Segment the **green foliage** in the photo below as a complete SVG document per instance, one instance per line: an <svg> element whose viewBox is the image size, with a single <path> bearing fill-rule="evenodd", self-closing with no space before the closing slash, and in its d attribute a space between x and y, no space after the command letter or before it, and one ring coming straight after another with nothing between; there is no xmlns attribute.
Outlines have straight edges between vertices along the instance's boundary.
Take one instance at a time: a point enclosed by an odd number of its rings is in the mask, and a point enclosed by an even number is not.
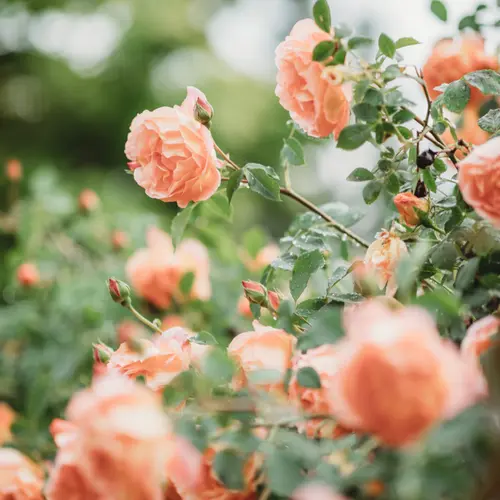
<svg viewBox="0 0 500 500"><path fill-rule="evenodd" d="M314 19L317 25L325 32L329 33L331 29L331 14L329 6L327 0L317 0L313 7L313 13Z"/></svg>
<svg viewBox="0 0 500 500"><path fill-rule="evenodd" d="M446 22L448 18L448 14L447 9L444 3L440 0L432 0L431 2L431 6L430 6L432 13L442 21Z"/></svg>
<svg viewBox="0 0 500 500"><path fill-rule="evenodd" d="M246 178L247 178L249 188L253 191L267 199L274 201L280 201L280 190L279 177L275 171L275 170L270 167L251 163L246 165L243 170Z"/></svg>

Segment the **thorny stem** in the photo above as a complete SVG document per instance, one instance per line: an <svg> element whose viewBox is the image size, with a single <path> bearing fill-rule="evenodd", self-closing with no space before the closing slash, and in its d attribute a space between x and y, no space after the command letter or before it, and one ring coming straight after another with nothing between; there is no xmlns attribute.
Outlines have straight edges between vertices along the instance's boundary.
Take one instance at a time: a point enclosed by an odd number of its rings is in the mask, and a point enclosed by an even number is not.
<svg viewBox="0 0 500 500"><path fill-rule="evenodd" d="M240 170L240 167L235 163L231 160L227 154L223 152L217 144L214 144L215 149L217 152L226 162L233 170Z"/></svg>
<svg viewBox="0 0 500 500"><path fill-rule="evenodd" d="M156 325L148 320L143 316L130 304L129 304L125 306L135 317L145 325L152 329L153 330L159 333L163 333L161 329Z"/></svg>
<svg viewBox="0 0 500 500"><path fill-rule="evenodd" d="M335 220L325 212L308 200L297 193L292 188L284 187L280 187L280 193L294 200L322 218L331 226L338 231L357 243L364 248L368 248L369 244L362 238ZM228 181L228 177L223 177L221 181ZM247 183L246 179L241 182Z"/></svg>

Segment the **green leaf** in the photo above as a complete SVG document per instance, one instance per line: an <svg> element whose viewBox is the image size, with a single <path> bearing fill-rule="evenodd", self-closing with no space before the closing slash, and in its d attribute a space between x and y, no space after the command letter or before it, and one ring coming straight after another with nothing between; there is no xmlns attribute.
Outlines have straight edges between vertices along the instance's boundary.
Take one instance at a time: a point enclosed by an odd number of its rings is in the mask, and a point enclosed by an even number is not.
<svg viewBox="0 0 500 500"><path fill-rule="evenodd" d="M350 26L346 24L342 23L341 24L334 27L334 32L335 38L344 38L348 37L352 34L352 30Z"/></svg>
<svg viewBox="0 0 500 500"><path fill-rule="evenodd" d="M344 64L347 52L346 51L343 47L340 47L335 53L332 60L332 65Z"/></svg>
<svg viewBox="0 0 500 500"><path fill-rule="evenodd" d="M468 84L479 89L483 94L488 95L493 95L497 96L500 95L500 75L498 72L491 70L480 70L465 75L464 77Z"/></svg>
<svg viewBox="0 0 500 500"><path fill-rule="evenodd" d="M337 342L344 335L342 324L341 307L329 305L318 312L310 321L311 325L304 334L299 337L297 349L305 350L317 347L324 344L332 344Z"/></svg>
<svg viewBox="0 0 500 500"><path fill-rule="evenodd" d="M361 182L373 180L375 177L373 173L365 168L359 167L352 171L347 178L348 181L357 182Z"/></svg>
<svg viewBox="0 0 500 500"><path fill-rule="evenodd" d="M448 241L444 241L435 247L430 255L431 261L434 265L440 269L450 270L454 267L458 254L457 250L454 244Z"/></svg>
<svg viewBox="0 0 500 500"><path fill-rule="evenodd" d="M465 16L459 21L458 28L461 31L470 28L475 31L480 32L481 26L477 21L476 14Z"/></svg>
<svg viewBox="0 0 500 500"><path fill-rule="evenodd" d="M421 296L415 298L414 303L425 308L432 313L443 312L448 315L455 316L459 314L461 303L460 298L442 289L438 289L428 292Z"/></svg>
<svg viewBox="0 0 500 500"><path fill-rule="evenodd" d="M432 13L442 21L445 22L447 21L448 17L447 9L445 5L442 1L438 0L432 0L431 5L431 9Z"/></svg>
<svg viewBox="0 0 500 500"><path fill-rule="evenodd" d="M366 79L361 81L355 85L353 94L354 96L354 101L358 103L363 100L370 85L370 81Z"/></svg>
<svg viewBox="0 0 500 500"><path fill-rule="evenodd" d="M185 295L188 295L191 291L193 284L194 284L195 276L193 272L187 272L187 273L183 275L179 284L180 291Z"/></svg>
<svg viewBox="0 0 500 500"><path fill-rule="evenodd" d="M243 471L245 463L244 457L232 450L222 450L215 455L213 463L214 472L218 479L230 490L241 491L245 489L245 483L243 475Z"/></svg>
<svg viewBox="0 0 500 500"><path fill-rule="evenodd" d="M337 147L341 149L348 150L352 150L356 149L362 145L371 138L370 129L367 125L360 124L356 124L345 127L341 132L337 143Z"/></svg>
<svg viewBox="0 0 500 500"><path fill-rule="evenodd" d="M415 115L412 111L405 109L399 111L393 115L393 122L397 124L404 123L405 123L411 120L415 117Z"/></svg>
<svg viewBox="0 0 500 500"><path fill-rule="evenodd" d="M335 286L352 271L352 269L342 265L342 266L338 267L332 274L328 280L328 288L329 290L333 288Z"/></svg>
<svg viewBox="0 0 500 500"><path fill-rule="evenodd" d="M314 48L312 57L313 61L317 61L320 62L325 60L332 56L335 50L336 46L334 40L326 40L317 44Z"/></svg>
<svg viewBox="0 0 500 500"><path fill-rule="evenodd" d="M363 198L366 204L369 205L375 202L379 196L382 188L382 184L377 180L373 180L366 185L363 190Z"/></svg>
<svg viewBox="0 0 500 500"><path fill-rule="evenodd" d="M396 51L396 47L394 41L387 35L383 33L379 36L378 45L380 52L390 58L394 57Z"/></svg>
<svg viewBox="0 0 500 500"><path fill-rule="evenodd" d="M244 170L248 183L250 189L265 198L275 201L281 201L280 192L280 180L278 174L270 167L254 163L245 164Z"/></svg>
<svg viewBox="0 0 500 500"><path fill-rule="evenodd" d="M311 367L303 367L298 371L297 376L297 380L299 385L305 388L317 389L321 388L321 383L320 378L317 372Z"/></svg>
<svg viewBox="0 0 500 500"><path fill-rule="evenodd" d="M212 348L208 354L202 358L201 366L201 370L210 380L211 378L214 383L221 384L229 383L232 379L235 369L232 361L225 352L220 349Z"/></svg>
<svg viewBox="0 0 500 500"><path fill-rule="evenodd" d="M402 37L395 42L396 49L404 48L404 47L416 45L422 43L411 37Z"/></svg>
<svg viewBox="0 0 500 500"><path fill-rule="evenodd" d="M424 169L423 172L423 179L426 186L430 191L435 193L437 191L437 187L435 179L430 169Z"/></svg>
<svg viewBox="0 0 500 500"><path fill-rule="evenodd" d="M352 37L348 42L348 48L351 50L364 46L370 45L374 42L371 38L363 37L357 36L359 37Z"/></svg>
<svg viewBox="0 0 500 500"><path fill-rule="evenodd" d="M372 88L368 88L365 93L363 101L364 102L371 104L374 106L379 106L383 104L384 102L384 97L380 90Z"/></svg>
<svg viewBox="0 0 500 500"><path fill-rule="evenodd" d="M494 109L489 111L483 116L479 119L478 123L479 127L489 133L493 134L497 134L500 130L500 109Z"/></svg>
<svg viewBox="0 0 500 500"><path fill-rule="evenodd" d="M278 495L288 498L298 487L303 481L303 472L301 464L286 452L274 447L266 456L264 466L269 487L271 491Z"/></svg>
<svg viewBox="0 0 500 500"><path fill-rule="evenodd" d="M303 148L300 142L294 137L289 138L284 140L284 145L281 152L283 159L291 165L296 166L301 166L305 164L305 160Z"/></svg>
<svg viewBox="0 0 500 500"><path fill-rule="evenodd" d="M446 164L443 160L439 158L435 158L433 165L436 171L437 172L441 174L442 173L446 172L448 168Z"/></svg>
<svg viewBox="0 0 500 500"><path fill-rule="evenodd" d="M305 253L299 256L295 263L292 273L292 278L290 284L290 290L293 298L296 302L305 289L312 274L323 267L325 264L325 260L323 254L318 250L313 250L313 251Z"/></svg>
<svg viewBox="0 0 500 500"><path fill-rule="evenodd" d="M480 257L475 257L465 262L460 268L457 274L455 284L455 288L462 291L466 290L474 281L479 265L480 261Z"/></svg>
<svg viewBox="0 0 500 500"><path fill-rule="evenodd" d="M203 208L204 212L210 215L210 216L220 218L226 220L230 220L232 216L232 208L229 202L227 197L221 192L217 192L211 197L207 200L198 204Z"/></svg>
<svg viewBox="0 0 500 500"><path fill-rule="evenodd" d="M331 14L329 6L327 0L318 0L313 7L313 16L316 23L319 28L328 33L330 33L331 29Z"/></svg>
<svg viewBox="0 0 500 500"><path fill-rule="evenodd" d="M450 83L447 86L443 95L443 101L445 106L451 111L457 113L461 113L465 108L469 101L470 97L470 89L465 80L461 79Z"/></svg>
<svg viewBox="0 0 500 500"><path fill-rule="evenodd" d="M393 194L395 195L399 193L400 185L399 179L396 173L391 173L387 179L386 182L386 187L389 193Z"/></svg>
<svg viewBox="0 0 500 500"><path fill-rule="evenodd" d="M231 173L227 182L226 187L226 192L229 204L231 203L233 195L240 186L240 184L243 179L244 175L244 171L240 169Z"/></svg>
<svg viewBox="0 0 500 500"><path fill-rule="evenodd" d="M196 336L189 338L190 342L193 342L197 344L206 345L216 345L219 343L218 342L212 334L206 331L200 331L200 332L196 334Z"/></svg>
<svg viewBox="0 0 500 500"><path fill-rule="evenodd" d="M412 145L409 150L408 153L408 161L409 165L416 165L417 155L417 149L415 145Z"/></svg>
<svg viewBox="0 0 500 500"><path fill-rule="evenodd" d="M364 213L344 203L340 202L332 202L321 205L320 208L338 222L344 226L349 227L353 225L362 219L364 215Z"/></svg>
<svg viewBox="0 0 500 500"><path fill-rule="evenodd" d="M191 204L182 210L178 212L176 216L172 219L171 230L172 242L175 248L181 240L188 224L191 218L192 213L194 208L197 204Z"/></svg>
<svg viewBox="0 0 500 500"><path fill-rule="evenodd" d="M362 102L364 103L357 104L352 108L355 115L358 120L369 122L377 122L379 115L379 113L376 107L366 102Z"/></svg>

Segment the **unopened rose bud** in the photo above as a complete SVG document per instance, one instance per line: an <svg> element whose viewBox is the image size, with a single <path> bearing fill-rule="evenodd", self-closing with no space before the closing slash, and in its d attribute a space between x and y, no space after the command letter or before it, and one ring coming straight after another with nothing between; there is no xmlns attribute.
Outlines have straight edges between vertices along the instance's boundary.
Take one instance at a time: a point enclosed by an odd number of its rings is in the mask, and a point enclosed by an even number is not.
<svg viewBox="0 0 500 500"><path fill-rule="evenodd" d="M208 128L210 128L213 115L213 109L207 101L198 97L195 104L194 115L196 120L201 123Z"/></svg>
<svg viewBox="0 0 500 500"><path fill-rule="evenodd" d="M93 358L96 363L102 363L106 364L109 360L114 351L108 346L102 343L93 344Z"/></svg>
<svg viewBox="0 0 500 500"><path fill-rule="evenodd" d="M242 283L244 290L245 297L247 298L250 303L254 303L275 312L278 310L280 303L280 298L278 294L273 291L269 291L261 284L256 282L250 281L243 281Z"/></svg>
<svg viewBox="0 0 500 500"><path fill-rule="evenodd" d="M40 275L38 269L34 263L27 262L20 265L17 270L17 280L23 287L30 288L35 286L40 283Z"/></svg>
<svg viewBox="0 0 500 500"><path fill-rule="evenodd" d="M428 214L429 208L429 201L425 198L420 198L409 192L404 192L395 196L393 200L396 207L401 217L402 222L411 227L418 225L421 221L421 217L415 209L417 209Z"/></svg>
<svg viewBox="0 0 500 500"><path fill-rule="evenodd" d="M78 205L81 212L85 213L89 213L97 209L100 203L100 200L98 196L94 191L89 189L84 189L80 194L78 200Z"/></svg>
<svg viewBox="0 0 500 500"><path fill-rule="evenodd" d="M129 243L129 239L127 234L125 232L121 231L113 231L111 238L112 242L113 250L118 251L122 250L127 247Z"/></svg>
<svg viewBox="0 0 500 500"><path fill-rule="evenodd" d="M281 301L279 296L276 292L272 291L268 291L268 302L269 308L276 312L278 311L280 304Z"/></svg>
<svg viewBox="0 0 500 500"><path fill-rule="evenodd" d="M361 260L356 260L352 265L352 272L354 284L354 291L366 297L374 296L379 294L380 290L376 282L376 278L372 272L368 268L365 262Z"/></svg>
<svg viewBox="0 0 500 500"><path fill-rule="evenodd" d="M5 168L5 172L6 176L10 181L14 182L18 182L22 177L23 172L22 165L19 160L15 159L11 159L7 161Z"/></svg>
<svg viewBox="0 0 500 500"><path fill-rule="evenodd" d="M108 288L110 295L114 302L118 303L124 306L130 305L131 301L130 294L130 287L125 282L118 280L114 278L109 278L107 282Z"/></svg>

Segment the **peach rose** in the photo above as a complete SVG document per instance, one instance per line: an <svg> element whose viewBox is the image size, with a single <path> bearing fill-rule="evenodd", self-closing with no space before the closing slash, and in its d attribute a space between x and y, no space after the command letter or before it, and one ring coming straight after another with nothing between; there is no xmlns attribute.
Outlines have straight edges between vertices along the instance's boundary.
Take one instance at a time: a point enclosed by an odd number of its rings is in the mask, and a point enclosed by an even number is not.
<svg viewBox="0 0 500 500"><path fill-rule="evenodd" d="M18 283L27 288L34 287L40 283L40 275L38 269L36 265L30 262L26 262L17 267L17 279Z"/></svg>
<svg viewBox="0 0 500 500"><path fill-rule="evenodd" d="M8 404L0 401L0 446L7 441L10 441L12 437L11 430L12 423L14 422L16 414Z"/></svg>
<svg viewBox="0 0 500 500"><path fill-rule="evenodd" d="M500 331L500 318L492 315L489 315L475 322L469 327L461 345L461 352L466 358L473 359L477 359L494 344L494 336Z"/></svg>
<svg viewBox="0 0 500 500"><path fill-rule="evenodd" d="M22 165L20 161L16 159L9 159L5 166L5 172L6 176L10 181L17 182L21 179L23 174L23 170Z"/></svg>
<svg viewBox="0 0 500 500"><path fill-rule="evenodd" d="M93 190L89 189L84 189L80 194L78 200L78 205L80 210L85 213L91 212L97 209L100 203L100 200L97 194Z"/></svg>
<svg viewBox="0 0 500 500"><path fill-rule="evenodd" d="M384 230L377 235L377 239L369 246L365 255L364 262L367 273L374 275L378 287L382 289L386 286L386 294L392 296L396 293L397 285L396 278L394 274L400 259L407 255L408 251L405 243L391 231Z"/></svg>
<svg viewBox="0 0 500 500"><path fill-rule="evenodd" d="M309 483L302 486L295 490L291 498L293 500L345 500L345 498L332 490L330 487L321 483Z"/></svg>
<svg viewBox="0 0 500 500"><path fill-rule="evenodd" d="M163 330L167 330L174 327L183 327L187 326L183 318L179 315L170 314L170 315L165 316L162 320L161 329Z"/></svg>
<svg viewBox="0 0 500 500"><path fill-rule="evenodd" d="M248 256L245 257L244 260L245 265L249 271L254 272L259 272L272 263L276 259L280 256L280 251L279 246L273 243L270 243L259 250L256 255L253 259Z"/></svg>
<svg viewBox="0 0 500 500"><path fill-rule="evenodd" d="M141 249L131 256L126 265L126 272L136 293L159 308L164 309L170 306L172 299L181 302L191 299L209 300L211 293L211 288L209 276L209 257L206 248L198 241L189 239L182 241L174 252L170 235L153 226L147 233L147 248ZM179 287L182 277L190 271L195 275L189 298L182 293Z"/></svg>
<svg viewBox="0 0 500 500"><path fill-rule="evenodd" d="M0 499L5 500L43 500L42 490L43 486L43 473L41 468L15 449L7 448L0 448Z"/></svg>
<svg viewBox="0 0 500 500"><path fill-rule="evenodd" d="M244 489L240 491L227 489L215 474L212 466L216 451L213 447L208 447L203 454L187 442L171 462L168 475L180 497L184 500L257 500L256 489L256 476L260 463L255 455L251 455L247 460L243 468ZM187 475L186 470L199 471L198 479L195 483L192 479L197 476L192 472Z"/></svg>
<svg viewBox="0 0 500 500"><path fill-rule="evenodd" d="M427 213L429 210L429 203L427 199L423 198L419 198L410 192L406 192L398 194L394 197L393 201L401 217L402 222L411 227L418 225L420 222L420 217L415 210L415 208Z"/></svg>
<svg viewBox="0 0 500 500"><path fill-rule="evenodd" d="M129 238L127 233L123 231L114 230L111 236L111 242L114 250L117 251L123 250L125 248L129 245Z"/></svg>
<svg viewBox="0 0 500 500"><path fill-rule="evenodd" d="M292 354L296 343L296 338L282 330L263 326L258 322L254 320L253 325L255 331L241 333L232 340L228 347L228 353L236 362L239 367L239 372L234 381L235 388L240 389L248 384L264 390L282 390L287 370L291 367ZM257 373L262 370L271 371L270 376L272 382L266 382L252 381L252 376L258 377Z"/></svg>
<svg viewBox="0 0 500 500"><path fill-rule="evenodd" d="M433 320L425 311L417 308L407 308L395 311L381 308L372 314L363 314L350 327L355 331L364 333L350 336L337 344L338 373L331 381L329 400L331 411L342 425L361 431L374 434L389 446L401 446L416 440L433 425L441 420L449 418L473 403L482 396L481 388L483 382L479 373L471 364L465 362L454 345L441 339Z"/></svg>
<svg viewBox="0 0 500 500"><path fill-rule="evenodd" d="M500 137L494 137L484 144L475 148L466 158L458 163L459 172L458 177L459 187L465 201L474 208L477 213L488 220L496 227L500 228Z"/></svg>
<svg viewBox="0 0 500 500"><path fill-rule="evenodd" d="M293 120L312 137L326 137L333 133L337 139L341 130L348 124L350 111L348 99L341 86L331 79L323 64L312 60L313 50L318 43L328 40L332 40L332 36L319 29L312 19L303 19L296 24L289 35L276 49L276 64L278 68L276 92L281 104L290 114Z"/></svg>
<svg viewBox="0 0 500 500"><path fill-rule="evenodd" d="M297 405L300 409L309 414L325 415L329 413L329 392L331 384L331 380L336 376L339 366L336 362L337 356L337 349L334 345L326 344L309 350L306 353L297 355L293 361L293 375L290 381L289 388L289 396L292 402ZM297 425L299 431L304 432L311 438L316 437L329 438L338 437L346 431L332 421L321 419L313 419ZM321 388L317 389L305 388L298 383L297 374L300 369L305 367L311 367L318 373L321 383Z"/></svg>
<svg viewBox="0 0 500 500"><path fill-rule="evenodd" d="M55 465L48 483L46 493L48 500L67 500L71 498L89 498L103 500L111 497L132 500L161 500L165 478L165 467L170 451L169 438L169 426L158 398L148 389L121 376L107 375L94 380L92 387L73 396L66 411L71 425L65 429L66 437L57 453Z"/></svg>
<svg viewBox="0 0 500 500"><path fill-rule="evenodd" d="M196 202L208 199L214 194L220 184L219 162L216 156L213 139L208 129L195 119L194 112L197 100L207 101L203 93L193 87L189 87L187 97L181 106L162 107L152 111L145 111L137 116L132 122L125 149L125 154L130 161L129 165L133 172L135 181L144 189L149 197L167 202L177 202L179 207L184 208L192 201Z"/></svg>
<svg viewBox="0 0 500 500"><path fill-rule="evenodd" d="M433 89L444 83L450 83L461 78L466 74L477 70L490 69L497 70L499 66L497 58L485 54L485 45L484 40L479 34L473 33L461 35L460 39L443 39L436 44L429 58L423 68L423 76L431 97L434 101L441 93ZM486 99L478 89L471 88L471 96L470 105L477 105Z"/></svg>
<svg viewBox="0 0 500 500"><path fill-rule="evenodd" d="M254 317L250 308L250 303L247 298L243 295L239 297L237 308L240 315L244 317L250 319Z"/></svg>
<svg viewBox="0 0 500 500"><path fill-rule="evenodd" d="M146 337L147 333L144 327L139 323L135 321L131 320L123 320L117 325L116 330L117 340L118 344L131 341L133 339L137 339Z"/></svg>

